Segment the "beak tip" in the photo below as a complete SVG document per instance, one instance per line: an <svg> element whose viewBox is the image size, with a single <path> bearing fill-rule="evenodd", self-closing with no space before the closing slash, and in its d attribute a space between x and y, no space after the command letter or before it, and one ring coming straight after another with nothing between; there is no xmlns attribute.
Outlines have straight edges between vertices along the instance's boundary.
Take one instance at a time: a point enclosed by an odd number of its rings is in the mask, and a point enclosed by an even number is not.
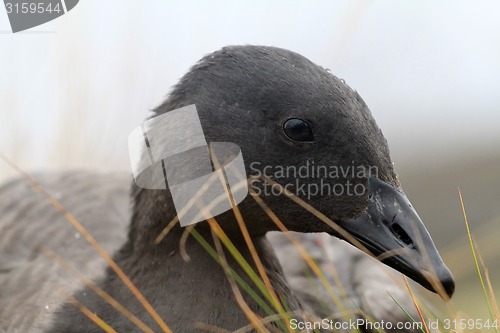
<svg viewBox="0 0 500 333"><path fill-rule="evenodd" d="M442 279L441 278L441 283L446 294L449 300L450 299L454 293L455 289L455 282L451 272L448 271L447 273L448 273L446 277ZM440 296L443 298L444 294Z"/></svg>
<svg viewBox="0 0 500 333"><path fill-rule="evenodd" d="M425 277L428 282L426 284L428 289L436 293L445 301L450 300L454 293L455 289L455 281L453 276L450 270L443 264L440 269L436 272L436 275ZM430 282L433 280L434 282Z"/></svg>

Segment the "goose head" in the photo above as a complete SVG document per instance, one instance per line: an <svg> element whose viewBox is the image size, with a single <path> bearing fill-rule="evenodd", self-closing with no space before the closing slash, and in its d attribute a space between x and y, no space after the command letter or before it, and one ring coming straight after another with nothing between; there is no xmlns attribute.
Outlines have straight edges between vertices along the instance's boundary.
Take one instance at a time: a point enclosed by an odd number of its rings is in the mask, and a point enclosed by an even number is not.
<svg viewBox="0 0 500 333"><path fill-rule="evenodd" d="M250 178L250 193L238 206L252 236L260 236L277 228L251 195L259 195L289 230L303 232L325 232L345 240L369 253L432 291L451 296L454 290L453 276L441 258L425 226L403 191L395 172L386 141L362 98L342 80L297 53L274 47L252 46L231 46L206 56L189 71L174 88L168 99L155 110L157 116L179 108L195 104L206 142L231 142L241 149L246 175ZM316 209L341 228L333 228L292 200L284 193L285 189ZM216 217L227 230L237 230L233 212L229 211ZM202 221L197 228L207 228ZM180 171L174 167L171 172Z"/></svg>

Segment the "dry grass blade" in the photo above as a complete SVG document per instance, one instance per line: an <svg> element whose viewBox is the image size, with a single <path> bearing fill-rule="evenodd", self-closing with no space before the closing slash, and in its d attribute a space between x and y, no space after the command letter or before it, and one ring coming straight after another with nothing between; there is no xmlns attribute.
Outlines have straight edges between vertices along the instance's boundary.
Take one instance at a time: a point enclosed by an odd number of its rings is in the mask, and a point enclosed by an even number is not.
<svg viewBox="0 0 500 333"><path fill-rule="evenodd" d="M245 301L242 294L232 276L230 270L229 265L226 258L220 242L220 238L222 235L220 227L214 218L209 218L208 221L210 225L215 246L217 252L221 260L221 263L231 287L233 293L236 299L238 304L253 326L258 332L269 332L264 326L261 322L259 317L253 312Z"/></svg>
<svg viewBox="0 0 500 333"><path fill-rule="evenodd" d="M500 314L498 306L491 282L489 277L489 273L487 269L485 268L484 270L485 274L485 278L487 282L488 288L492 302L493 308L497 321L500 321Z"/></svg>
<svg viewBox="0 0 500 333"><path fill-rule="evenodd" d="M261 323L271 323L280 320L281 316L280 314L276 314L274 315L268 316L260 320ZM236 330L231 333L245 333L250 332L253 330L253 326L251 325L247 325L243 327L242 327L237 330ZM288 312L287 314L290 316L292 316L296 313L292 312Z"/></svg>
<svg viewBox="0 0 500 333"><path fill-rule="evenodd" d="M410 296L416 309L422 323L424 329L426 333L429 333L429 330L427 326L424 318L421 311L417 301L415 297L407 280L406 276L403 275L403 278L407 287Z"/></svg>
<svg viewBox="0 0 500 333"><path fill-rule="evenodd" d="M484 273L486 282L488 287L488 290L490 297L494 313L496 317L496 319L500 321L500 318L498 306L496 300L491 282L489 277L489 273L484 261L483 256L482 256L478 246L477 245L477 241L473 238L476 249L480 263Z"/></svg>
<svg viewBox="0 0 500 333"><path fill-rule="evenodd" d="M397 255L401 251L397 250L388 251L378 256L376 256L360 242L356 239L348 232L341 227L336 223L314 207L282 186L282 185L269 178L264 176L260 176L260 178L269 184L273 186L278 186L280 190L280 193L284 193L287 197L306 210L314 216L329 226L343 238L349 242L354 246L369 255L380 261L389 257Z"/></svg>
<svg viewBox="0 0 500 333"><path fill-rule="evenodd" d="M353 236L324 214L302 199L291 192L280 184L269 178L262 175L259 178L271 185L279 188L280 192L285 194L289 198L323 222L329 226L343 238L362 251L373 257L379 261L398 254L401 250L395 250L387 251L379 256L376 256L360 242L356 239ZM440 281L430 274L426 274L426 278L440 296L445 300L449 300L449 297ZM423 249L422 254L427 261L431 262L424 245L419 247ZM416 237L419 244L423 245L421 236L419 230L414 230L420 237ZM432 272L435 274L434 268L430 265L429 265Z"/></svg>
<svg viewBox="0 0 500 333"><path fill-rule="evenodd" d="M341 299L348 300L349 298L347 294L347 292L342 282L338 271L331 260L328 260L326 264L326 269L334 281L336 286L338 286L340 291L341 297ZM324 246L323 245L320 249L321 253L324 258L329 258L329 256ZM340 310L342 310L342 307L339 307Z"/></svg>
<svg viewBox="0 0 500 333"><path fill-rule="evenodd" d="M198 200L219 177L217 172L211 176L182 209L177 214L167 225L155 239L154 243L157 245L161 242L170 231L179 221L179 216L182 216L194 206ZM205 207L209 210L214 206L218 204L223 200L227 199L225 192L223 194L216 197L211 204L212 205ZM200 217L202 214L200 211Z"/></svg>
<svg viewBox="0 0 500 333"><path fill-rule="evenodd" d="M476 269L480 282L483 292L488 308L491 320L493 321L494 317L491 305L482 275L475 249L476 246L472 237L468 220L462 195L460 189L458 188L459 197L466 228L472 255L473 255L473 259L475 263ZM495 332L499 333L498 332L498 328L495 328Z"/></svg>
<svg viewBox="0 0 500 333"><path fill-rule="evenodd" d="M170 231L179 221L179 218L177 214L167 225L157 237L154 242L157 245L161 242Z"/></svg>
<svg viewBox="0 0 500 333"><path fill-rule="evenodd" d="M54 207L64 216L67 221L71 223L76 230L81 233L113 270L132 293L157 323L165 333L172 333L172 332L162 318L158 314L151 305L124 272L102 247L98 243L95 239L72 214L65 209L60 202L49 193L37 182L30 176L13 162L8 159L2 154L0 154L0 158L19 173L30 185L34 190L41 193L46 196L50 203Z"/></svg>
<svg viewBox="0 0 500 333"><path fill-rule="evenodd" d="M285 315L285 311L281 303L276 294L258 254L249 233L241 213L236 203L225 172L218 159L211 148L208 149L212 158L215 168L221 170L220 176L220 180L225 189L230 201L232 209L247 246L251 254L253 260L268 292L271 297L273 305L278 312L284 316L283 318L287 323L291 320ZM288 331L292 332L288 324L287 327ZM244 175L238 175L241 177Z"/></svg>
<svg viewBox="0 0 500 333"><path fill-rule="evenodd" d="M187 241L190 235L191 235L191 230L195 227L192 225L186 227L182 235L181 236L179 243L179 248L180 254L182 258L185 262L189 262L190 261L190 257L187 252L186 247Z"/></svg>
<svg viewBox="0 0 500 333"><path fill-rule="evenodd" d="M71 304L72 304L76 307L85 315L97 325L105 331L105 332L110 333L117 333L117 331L116 331L105 322L96 314L83 305L77 300L73 297L69 295L68 294L68 298Z"/></svg>
<svg viewBox="0 0 500 333"><path fill-rule="evenodd" d="M263 294L265 296L272 302L272 299L270 298L269 291L264 284L241 254L230 240L223 230L219 228L219 237L232 255L256 285ZM189 225L181 236L180 247L182 256L184 260L189 261L189 256L186 250L186 243L189 236L195 236L196 240L210 253L209 245L205 243L197 232L193 225ZM227 194L225 193L217 197L209 204L211 205L197 207L200 211L199 215L204 217L204 219L208 221L212 216L208 213L211 207ZM255 301L268 313L272 313L272 310L258 298L258 296L246 287L244 286L246 290ZM211 255L218 263L222 265L220 257L215 250ZM237 275L235 277L240 283L243 282Z"/></svg>
<svg viewBox="0 0 500 333"><path fill-rule="evenodd" d="M162 231L155 239L154 243L157 245L161 242L168 233L179 221L179 215L181 217L195 205L200 198L218 178L218 172L214 172L209 178L190 200L186 204L181 210L177 212L177 214L167 225ZM213 205L217 204L218 202L226 198L225 194L220 196L219 196L214 200Z"/></svg>
<svg viewBox="0 0 500 333"><path fill-rule="evenodd" d="M344 309L343 304L333 290L331 286L322 271L299 242L287 232L289 231L286 227L276 215L264 202L256 193L250 185L249 188L252 197L282 232L284 232L289 241L295 246L299 253L301 255L308 265L318 277L324 286L327 290L330 296L335 303L341 310Z"/></svg>
<svg viewBox="0 0 500 333"><path fill-rule="evenodd" d="M90 279L86 277L80 272L71 266L53 251L45 247L42 247L41 251L59 263L62 267L71 272L79 278L83 283L94 291L98 295L109 304L136 325L141 330L146 333L154 333L154 331L133 314L110 295L91 281Z"/></svg>
<svg viewBox="0 0 500 333"><path fill-rule="evenodd" d="M411 320L411 322L415 323L416 321L410 313L392 296L392 294L387 291L388 294L396 304L404 313L407 317L407 318ZM424 333L425 333L424 329L422 327L418 329L423 332Z"/></svg>
<svg viewBox="0 0 500 333"><path fill-rule="evenodd" d="M267 313L273 313L273 311L262 299L258 294L251 289L249 284L230 266L230 271L232 276L239 286L244 289L253 300ZM217 264L222 265L220 257L215 249L211 247L207 241L203 238L201 234L196 231L196 229L192 229L190 233L208 253L216 262ZM241 259L242 258L229 247L229 251L233 256L236 254L235 260ZM258 278L256 274L248 274L254 283L256 282L255 278ZM226 241L223 237L221 240L224 242ZM262 288L258 288L260 289L265 288L262 283ZM227 247L229 245L223 244ZM221 235L224 237L224 234Z"/></svg>
<svg viewBox="0 0 500 333"><path fill-rule="evenodd" d="M359 249L373 257L374 257L373 253L357 240L349 233L332 220L325 215L321 212L305 201L291 192L280 184L269 178L264 176L260 176L260 178L272 186L276 186L280 189L280 193L284 193L287 197L306 210L320 220L329 226L342 237L349 241L352 244Z"/></svg>

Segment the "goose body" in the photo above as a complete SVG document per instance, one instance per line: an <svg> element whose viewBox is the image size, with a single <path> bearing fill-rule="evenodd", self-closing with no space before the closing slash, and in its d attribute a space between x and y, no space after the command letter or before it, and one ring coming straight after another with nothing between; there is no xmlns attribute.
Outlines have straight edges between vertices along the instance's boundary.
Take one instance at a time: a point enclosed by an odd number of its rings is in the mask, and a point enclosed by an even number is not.
<svg viewBox="0 0 500 333"><path fill-rule="evenodd" d="M76 292L83 284L43 249L50 250L91 279L103 278L106 267L105 261L96 252L85 239L47 199L42 193L36 191L22 178L3 184L0 191L0 328L12 333L47 332L55 311L67 297L64 293ZM114 253L126 241L126 232L130 217L128 184L130 175L118 175L83 172L65 172L53 174L35 174L33 178L63 204L92 234L108 253Z"/></svg>
<svg viewBox="0 0 500 333"><path fill-rule="evenodd" d="M2 213L2 254L0 264L0 323L5 332L45 332L66 297L63 292L75 292L83 287L82 282L40 248L52 250L62 259L70 263L89 279L98 280L104 276L105 262L74 227L54 208L43 194L34 191L25 179L19 179L0 186L0 209ZM341 297L342 293L332 275L332 268L337 272L350 303L344 302L348 309L356 312L355 305L378 320L401 322L409 320L406 316L388 296L387 291L406 309L411 313L413 308L405 290L395 283L394 274L375 260L351 246L326 234L293 234L325 273L333 290ZM117 252L125 241L130 215L129 182L130 175L77 171L52 174L36 174L33 178L59 200L99 242L110 255ZM296 295L305 311L321 318L330 317L341 320L341 310L321 283L314 279L309 267L293 244L281 233L274 232L267 235L284 271L284 275L292 291ZM32 221L50 220L50 223L36 224ZM39 225L41 229L34 229L32 225ZM82 197L87 205L80 204Z"/></svg>
<svg viewBox="0 0 500 333"><path fill-rule="evenodd" d="M354 166L375 168L377 174L345 175L325 180L330 185L349 184L367 189L357 195L337 194L303 198L354 237L347 237L284 196L264 195L263 199L289 230L297 232L324 232L364 247L375 255L398 249L401 253L383 261L428 288L437 292L436 281L449 296L454 288L451 274L442 261L425 228L402 191L391 161L386 141L361 97L342 81L298 54L278 48L257 46L236 46L225 48L205 57L180 80L164 103L155 110L155 117L189 105L195 104L207 142L232 142L241 148L247 174L264 173L266 166L300 166L307 162L343 168ZM183 245L191 260L186 261L178 250L186 228L176 224L158 245L155 240L169 222L177 215L170 190L148 190L132 184L132 202L129 207L126 192L129 182L122 177L84 173L69 173L39 178L40 182L80 220L106 249L173 332L197 332L197 322L235 331L250 322L238 304L224 271L197 240L189 236ZM65 220L39 193L35 193L19 179L1 188L0 249L0 306L0 327L10 332L98 332L102 330L70 302L61 303L68 293L119 332L139 332L138 327L105 302L88 287L84 287L52 257L45 255L47 247L79 269L153 330L159 331L159 325L124 285L113 270L106 265ZM301 312L303 306L290 287L266 236L267 232L279 229L250 195L238 205L253 243L276 293L290 311ZM233 212L228 211L216 216L217 223L252 268L258 271ZM209 245L215 246L210 225L205 221L195 225L195 229ZM234 258L226 251L227 264L249 285L253 283ZM243 299L257 316L266 317L268 313L252 298L245 294ZM192 169L194 173L203 171L197 155L174 170ZM278 178L280 184L293 183L293 175ZM265 183L257 183L253 190L263 190ZM56 289L66 290L66 294L57 294ZM423 260L423 247L429 260Z"/></svg>

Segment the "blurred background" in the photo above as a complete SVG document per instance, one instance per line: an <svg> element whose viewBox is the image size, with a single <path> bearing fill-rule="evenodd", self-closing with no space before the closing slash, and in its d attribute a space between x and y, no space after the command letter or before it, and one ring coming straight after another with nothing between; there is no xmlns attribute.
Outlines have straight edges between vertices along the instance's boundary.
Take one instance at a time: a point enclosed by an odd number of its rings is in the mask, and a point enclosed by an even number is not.
<svg viewBox="0 0 500 333"><path fill-rule="evenodd" d="M331 71L359 92L370 107L389 144L401 181L458 281L454 307L472 318L488 318L488 312L475 270L463 220L457 187L462 191L471 227L495 289L500 290L500 63L500 1L475 2L462 0L404 2L396 0L372 1L255 1L251 2L235 1L118 1L82 0L72 11L53 21L25 32L11 34L6 12L0 9L0 152L28 171L73 168L90 168L129 171L127 136L168 93L171 86L202 56L229 44L258 44L278 46L298 52ZM0 181L16 175L12 169L0 160Z"/></svg>

